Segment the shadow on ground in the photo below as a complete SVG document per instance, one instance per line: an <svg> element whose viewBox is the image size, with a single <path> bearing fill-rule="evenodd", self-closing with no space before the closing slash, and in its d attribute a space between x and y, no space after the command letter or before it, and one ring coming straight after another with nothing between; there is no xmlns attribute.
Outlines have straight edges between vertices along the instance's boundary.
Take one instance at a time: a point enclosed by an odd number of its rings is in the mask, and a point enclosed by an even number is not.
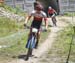
<svg viewBox="0 0 75 63"><path fill-rule="evenodd" d="M18 59L25 59L26 55L20 55L19 54Z"/></svg>

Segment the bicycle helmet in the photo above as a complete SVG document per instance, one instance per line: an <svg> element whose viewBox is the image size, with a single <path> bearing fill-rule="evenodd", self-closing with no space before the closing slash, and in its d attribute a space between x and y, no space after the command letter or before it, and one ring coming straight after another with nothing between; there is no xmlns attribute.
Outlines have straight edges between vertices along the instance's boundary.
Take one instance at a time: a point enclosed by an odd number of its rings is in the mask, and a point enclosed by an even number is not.
<svg viewBox="0 0 75 63"><path fill-rule="evenodd" d="M43 6L41 5L36 5L35 9L39 11L43 10Z"/></svg>
<svg viewBox="0 0 75 63"><path fill-rule="evenodd" d="M50 7L49 5L49 9L52 9L51 5Z"/></svg>

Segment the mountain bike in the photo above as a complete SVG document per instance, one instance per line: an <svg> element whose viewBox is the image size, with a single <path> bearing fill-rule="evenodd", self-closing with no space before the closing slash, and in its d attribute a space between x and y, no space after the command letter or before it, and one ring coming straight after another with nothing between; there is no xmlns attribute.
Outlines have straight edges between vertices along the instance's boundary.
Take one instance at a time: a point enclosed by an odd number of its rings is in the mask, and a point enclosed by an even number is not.
<svg viewBox="0 0 75 63"><path fill-rule="evenodd" d="M35 47L36 42L37 38L37 35L38 29L34 28L32 28L32 32L29 37L26 45L26 48L28 48L27 55L26 54L25 60L28 60L31 55L32 57L32 52Z"/></svg>
<svg viewBox="0 0 75 63"><path fill-rule="evenodd" d="M56 16L58 14L53 13L55 14L48 14L48 17L50 17L52 21L53 25L53 26L57 26L56 21L57 23Z"/></svg>
<svg viewBox="0 0 75 63"><path fill-rule="evenodd" d="M55 14L53 14L51 18L54 26L58 26L56 24L57 21L55 17Z"/></svg>

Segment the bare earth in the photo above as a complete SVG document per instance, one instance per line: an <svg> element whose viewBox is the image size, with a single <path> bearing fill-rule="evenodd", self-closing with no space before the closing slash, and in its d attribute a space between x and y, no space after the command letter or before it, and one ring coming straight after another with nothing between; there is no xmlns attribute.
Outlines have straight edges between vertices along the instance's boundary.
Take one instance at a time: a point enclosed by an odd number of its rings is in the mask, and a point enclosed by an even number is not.
<svg viewBox="0 0 75 63"><path fill-rule="evenodd" d="M27 61L23 60L25 59L20 59L14 60L10 62L7 63L40 63L42 62L39 62L39 58L40 58L45 55L46 52L50 49L53 42L55 42L56 36L58 35L57 32L58 32L64 28L65 27L69 25L65 22L64 21L60 21L61 18L57 17L57 27L50 27L51 31L48 37L43 43L39 45L38 49L34 50L33 53L34 56L29 58L29 60ZM50 20L50 19L49 18L49 20Z"/></svg>

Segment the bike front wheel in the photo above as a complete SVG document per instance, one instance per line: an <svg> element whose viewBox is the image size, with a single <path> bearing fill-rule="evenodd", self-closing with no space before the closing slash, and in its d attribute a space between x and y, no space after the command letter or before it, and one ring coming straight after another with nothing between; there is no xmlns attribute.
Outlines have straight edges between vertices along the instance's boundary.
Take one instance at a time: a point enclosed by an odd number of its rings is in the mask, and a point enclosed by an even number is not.
<svg viewBox="0 0 75 63"><path fill-rule="evenodd" d="M25 60L28 60L30 56L31 58L32 54L32 50L34 49L29 48L27 52L27 54L25 58Z"/></svg>

